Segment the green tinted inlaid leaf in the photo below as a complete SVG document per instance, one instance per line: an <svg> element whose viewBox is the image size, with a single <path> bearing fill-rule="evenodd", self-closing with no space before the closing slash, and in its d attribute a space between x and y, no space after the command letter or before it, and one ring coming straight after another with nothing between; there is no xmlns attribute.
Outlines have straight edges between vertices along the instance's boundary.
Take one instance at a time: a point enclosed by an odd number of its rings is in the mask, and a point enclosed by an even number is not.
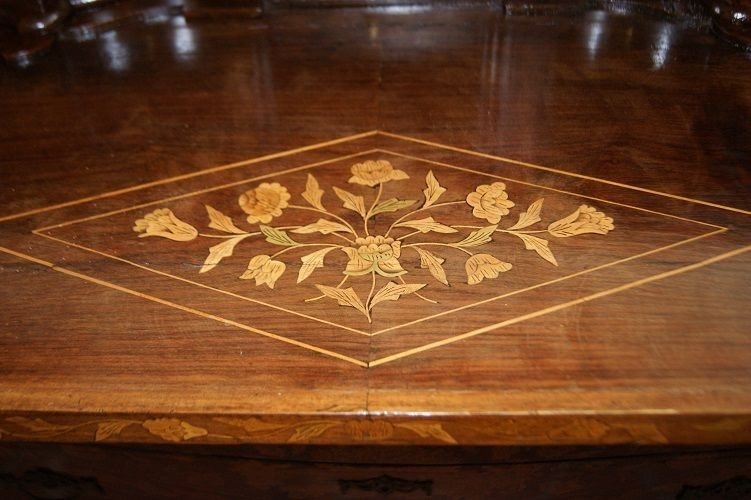
<svg viewBox="0 0 751 500"><path fill-rule="evenodd" d="M266 236L266 241L267 241L276 245L285 246L293 246L299 244L291 239L287 233L283 230L279 230L269 226L261 225L260 228L261 232Z"/></svg>

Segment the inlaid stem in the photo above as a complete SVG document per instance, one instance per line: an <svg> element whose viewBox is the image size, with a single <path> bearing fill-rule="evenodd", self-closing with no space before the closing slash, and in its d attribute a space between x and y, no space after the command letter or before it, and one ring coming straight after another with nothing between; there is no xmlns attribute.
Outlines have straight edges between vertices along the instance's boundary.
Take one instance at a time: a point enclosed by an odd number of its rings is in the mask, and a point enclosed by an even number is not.
<svg viewBox="0 0 751 500"><path fill-rule="evenodd" d="M456 201L440 203L426 207L422 207L418 209L408 213L402 216L391 224L389 228L386 233L387 237L393 229L394 229L396 225L403 221L410 216L423 211L430 210L436 208L459 204L466 204L466 201L462 200L460 201Z"/></svg>
<svg viewBox="0 0 751 500"><path fill-rule="evenodd" d="M403 246L402 248L416 247L423 246L441 246L455 249L463 252L472 257L473 253L465 249L455 245L443 243L433 242L422 242L420 243L415 243Z"/></svg>
<svg viewBox="0 0 751 500"><path fill-rule="evenodd" d="M325 215L336 219L346 226L349 230L355 237L359 236L351 224L341 217L335 214L312 207L309 207L297 205L288 205L288 208L302 210L310 211Z"/></svg>

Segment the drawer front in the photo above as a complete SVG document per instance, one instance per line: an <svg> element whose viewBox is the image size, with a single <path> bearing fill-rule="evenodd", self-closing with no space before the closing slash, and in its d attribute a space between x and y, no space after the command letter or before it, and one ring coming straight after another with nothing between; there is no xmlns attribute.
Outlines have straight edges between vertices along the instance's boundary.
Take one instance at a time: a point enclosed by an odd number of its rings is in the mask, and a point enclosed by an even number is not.
<svg viewBox="0 0 751 500"><path fill-rule="evenodd" d="M466 498L583 499L587 498L632 499L637 495L648 499L751 498L751 451L654 455L636 457L509 464L471 465L389 466L294 462L240 458L222 455L193 454L189 448L171 451L63 445L37 445L5 443L0 449L0 498L84 499L111 498L198 498L202 499L221 498L406 498L459 499ZM397 456L402 450L395 447L392 452Z"/></svg>

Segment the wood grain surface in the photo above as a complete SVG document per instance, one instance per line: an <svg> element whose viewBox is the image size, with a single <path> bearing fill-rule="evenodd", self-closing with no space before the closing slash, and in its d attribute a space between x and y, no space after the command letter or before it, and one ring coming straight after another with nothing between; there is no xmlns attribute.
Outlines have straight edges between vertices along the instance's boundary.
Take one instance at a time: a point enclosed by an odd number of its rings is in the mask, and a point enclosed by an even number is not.
<svg viewBox="0 0 751 500"><path fill-rule="evenodd" d="M658 19L595 12L561 17L508 18L482 9L413 12L343 10L269 13L260 21L172 23L140 28L126 26L86 43L62 43L41 67L0 71L0 305L0 437L4 440L186 444L413 444L452 445L747 444L751 439L751 386L749 194L751 67L747 56L707 35ZM299 244L342 245L301 281L302 258L317 249ZM340 304L315 285L335 288L344 276L365 309ZM431 217L453 232L402 227L391 242L385 232L403 215L402 223ZM400 279L419 287L373 305L375 293ZM491 241L464 248L475 258L455 246L471 233L492 226ZM539 219L522 228L547 244L512 234L541 198ZM433 203L456 203L417 213L431 197L429 171L444 191ZM240 237L230 255L209 250L221 240L206 235ZM376 214L366 223L380 202L395 199L415 203ZM336 231L302 230L320 219L341 225ZM409 242L425 244L435 260L407 248ZM308 173L324 192L319 210ZM351 209L333 187L349 192ZM576 235L556 237L563 226Z"/></svg>

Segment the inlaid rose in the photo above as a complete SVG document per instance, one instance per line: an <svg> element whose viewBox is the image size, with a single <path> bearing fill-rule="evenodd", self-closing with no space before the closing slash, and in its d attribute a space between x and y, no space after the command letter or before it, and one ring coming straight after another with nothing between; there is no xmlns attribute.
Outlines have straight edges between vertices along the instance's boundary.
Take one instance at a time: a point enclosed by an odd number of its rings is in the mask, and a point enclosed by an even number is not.
<svg viewBox="0 0 751 500"><path fill-rule="evenodd" d="M409 177L404 171L393 168L392 164L385 160L378 160L374 161L371 160L356 164L351 167L352 176L348 182L373 187L391 180L399 180L408 179Z"/></svg>
<svg viewBox="0 0 751 500"><path fill-rule="evenodd" d="M263 183L253 189L247 191L239 197L238 202L243 211L247 214L247 221L252 224L258 222L268 224L275 217L281 216L283 209L288 207L288 202L291 196L286 187L281 186L279 183Z"/></svg>
<svg viewBox="0 0 751 500"><path fill-rule="evenodd" d="M477 187L475 191L467 195L466 202L473 207L473 215L478 218L485 219L492 224L496 224L501 220L502 216L509 214L509 209L516 205L515 203L508 199L508 195L505 190L507 188L503 182L496 182L490 185L484 184Z"/></svg>

